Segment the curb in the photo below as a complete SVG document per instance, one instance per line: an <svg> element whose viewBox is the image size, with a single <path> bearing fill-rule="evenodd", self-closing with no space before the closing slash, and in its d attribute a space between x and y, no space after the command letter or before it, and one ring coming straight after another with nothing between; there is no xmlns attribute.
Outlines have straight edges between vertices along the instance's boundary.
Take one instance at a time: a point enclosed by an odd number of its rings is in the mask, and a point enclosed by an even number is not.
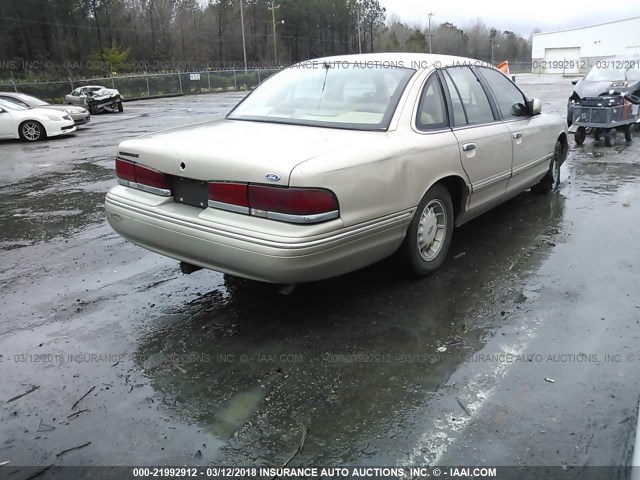
<svg viewBox="0 0 640 480"><path fill-rule="evenodd" d="M638 414L638 423L636 427L636 433L634 447L634 451L631 464L632 466L631 480L640 480L640 405L639 403Z"/></svg>

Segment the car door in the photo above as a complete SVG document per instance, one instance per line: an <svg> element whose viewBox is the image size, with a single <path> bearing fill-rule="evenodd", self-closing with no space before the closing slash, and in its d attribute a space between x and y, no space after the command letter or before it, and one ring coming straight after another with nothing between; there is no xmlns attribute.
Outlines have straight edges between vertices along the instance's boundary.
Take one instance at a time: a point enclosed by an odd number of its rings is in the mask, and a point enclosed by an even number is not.
<svg viewBox="0 0 640 480"><path fill-rule="evenodd" d="M0 106L0 138L14 138L17 132L15 123L16 123L11 112L4 108Z"/></svg>
<svg viewBox="0 0 640 480"><path fill-rule="evenodd" d="M461 162L471 185L471 192L468 207L468 215L472 216L490 208L502 200L511 174L512 157L511 138L510 132L498 118L497 114L477 76L468 66L457 66L443 69L439 72L445 86L445 93L448 98L453 130L458 142Z"/></svg>
<svg viewBox="0 0 640 480"><path fill-rule="evenodd" d="M525 190L538 180L548 171L555 143L555 136L547 131L547 123L541 115L532 116L529 110L527 98L507 77L497 70L486 67L477 67L492 95L504 124L510 130L512 142L512 174L507 187L507 193Z"/></svg>
<svg viewBox="0 0 640 480"><path fill-rule="evenodd" d="M70 103L74 105L82 105L84 101L84 97L82 93L82 87L79 87L72 91L72 92L67 98L69 102Z"/></svg>

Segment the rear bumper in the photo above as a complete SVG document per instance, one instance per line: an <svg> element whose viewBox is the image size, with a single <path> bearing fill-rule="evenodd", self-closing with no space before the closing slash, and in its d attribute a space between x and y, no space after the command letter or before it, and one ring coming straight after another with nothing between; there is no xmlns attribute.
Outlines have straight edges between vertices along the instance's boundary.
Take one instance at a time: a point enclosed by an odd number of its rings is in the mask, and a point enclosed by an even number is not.
<svg viewBox="0 0 640 480"><path fill-rule="evenodd" d="M128 187L118 186L111 189L106 196L105 208L108 221L115 231L130 241L160 254L210 269L264 282L289 284L320 280L352 271L375 262L393 253L400 246L413 213L413 209L407 210L362 224L325 233L305 236L304 229L313 227L301 226L295 237L273 235L274 221L259 219L268 224L272 231L268 233L255 229L255 225L248 226L245 230L215 221L203 220L199 214L206 211L172 202L166 208L133 201L127 194ZM222 219L226 215L236 216L239 214L224 213ZM288 224L283 232L292 227Z"/></svg>

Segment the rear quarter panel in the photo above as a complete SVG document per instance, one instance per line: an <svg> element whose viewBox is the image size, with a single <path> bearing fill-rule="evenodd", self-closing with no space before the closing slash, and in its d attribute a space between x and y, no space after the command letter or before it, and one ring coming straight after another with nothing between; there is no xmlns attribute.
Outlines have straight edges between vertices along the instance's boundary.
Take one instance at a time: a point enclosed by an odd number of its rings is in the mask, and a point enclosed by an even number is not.
<svg viewBox="0 0 640 480"><path fill-rule="evenodd" d="M337 195L344 224L348 226L374 219L417 206L425 192L438 180L449 175L462 175L457 142L451 131L435 134L423 135L404 129L393 132L370 132L366 135L355 135L352 147L330 155L321 156L304 162L293 169L290 179L290 186L324 187L332 190Z"/></svg>

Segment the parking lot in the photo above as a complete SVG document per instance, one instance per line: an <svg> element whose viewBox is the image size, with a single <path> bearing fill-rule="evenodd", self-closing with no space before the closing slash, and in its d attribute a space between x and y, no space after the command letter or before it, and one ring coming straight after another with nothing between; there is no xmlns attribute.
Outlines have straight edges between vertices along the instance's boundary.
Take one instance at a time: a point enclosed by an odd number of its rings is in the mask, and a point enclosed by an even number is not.
<svg viewBox="0 0 640 480"><path fill-rule="evenodd" d="M205 270L184 276L176 262L128 243L112 231L104 218L103 201L106 190L114 184L114 157L119 141L157 130L220 118L244 96L242 92L127 102L122 114L95 115L91 124L72 135L35 144L7 141L0 144L0 223L0 464L51 466L40 478L55 477L57 465L202 465L283 465L305 443L289 464L408 465L502 465L611 466L630 464L636 430L640 363L640 141L608 148L589 139L579 148L572 143L559 192L543 196L525 193L456 230L448 261L439 272L423 280L410 279L394 257L362 270L334 279L299 286L289 295L278 294L278 288ZM522 75L517 79L527 95L543 99L543 111L564 116L571 85L568 78Z"/></svg>

